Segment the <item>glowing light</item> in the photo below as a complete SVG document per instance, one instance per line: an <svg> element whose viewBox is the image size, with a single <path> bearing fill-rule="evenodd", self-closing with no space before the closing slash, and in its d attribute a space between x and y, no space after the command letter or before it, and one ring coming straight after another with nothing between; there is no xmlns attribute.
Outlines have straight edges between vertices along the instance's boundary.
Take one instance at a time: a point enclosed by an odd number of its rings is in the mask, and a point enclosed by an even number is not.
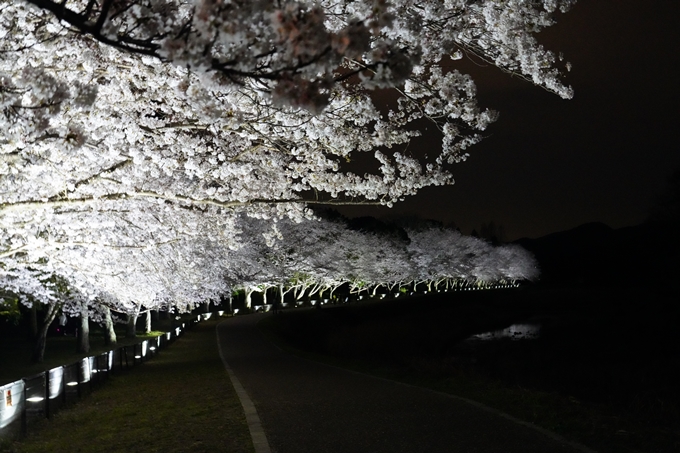
<svg viewBox="0 0 680 453"><path fill-rule="evenodd" d="M87 357L82 359L81 363L82 377L82 382L86 382L90 381L92 370L92 365L94 362L94 357Z"/></svg>
<svg viewBox="0 0 680 453"><path fill-rule="evenodd" d="M23 393L25 384L22 379L0 387L0 429L8 425L21 416L21 410L22 406L20 397Z"/></svg>
<svg viewBox="0 0 680 453"><path fill-rule="evenodd" d="M222 311L218 311L218 315L221 317L222 315L223 317L224 311L220 310Z"/></svg>
<svg viewBox="0 0 680 453"><path fill-rule="evenodd" d="M234 309L234 314L237 314L239 311L239 309Z"/></svg>
<svg viewBox="0 0 680 453"><path fill-rule="evenodd" d="M152 351L155 351L156 349L156 347L155 346L151 346L149 349Z"/></svg>
<svg viewBox="0 0 680 453"><path fill-rule="evenodd" d="M135 359L141 359L141 356L139 355L135 355Z"/></svg>
<svg viewBox="0 0 680 453"><path fill-rule="evenodd" d="M67 386L71 386L71 387L79 385L77 381L71 381L66 384Z"/></svg>
<svg viewBox="0 0 680 453"><path fill-rule="evenodd" d="M211 318L212 314L213 313L207 313L203 315L205 319L205 320L209 320Z"/></svg>
<svg viewBox="0 0 680 453"><path fill-rule="evenodd" d="M31 398L27 398L26 401L34 403L36 402L40 402L44 400L44 398L42 397L29 397Z"/></svg>
<svg viewBox="0 0 680 453"><path fill-rule="evenodd" d="M49 370L49 398L53 399L57 397L61 394L64 371L63 367L57 367Z"/></svg>

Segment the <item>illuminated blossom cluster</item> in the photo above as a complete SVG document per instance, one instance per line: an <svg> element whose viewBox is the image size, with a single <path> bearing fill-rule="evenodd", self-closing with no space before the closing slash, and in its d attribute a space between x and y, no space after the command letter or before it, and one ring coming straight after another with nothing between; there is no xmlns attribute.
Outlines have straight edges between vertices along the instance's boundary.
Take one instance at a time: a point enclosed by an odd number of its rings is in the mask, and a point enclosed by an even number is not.
<svg viewBox="0 0 680 453"><path fill-rule="evenodd" d="M229 290L236 281L226 257L247 246L247 233L238 225L243 215L270 221L266 234L275 235L273 220L288 219L296 224L313 217L309 205L380 204L389 206L427 186L453 183L452 164L466 159L468 149L496 117L494 112L478 107L472 78L449 67L464 54L471 54L568 99L572 90L561 82L561 62L536 42L535 33L553 23L556 12L568 10L574 0L428 0L416 3L409 0L274 1L270 0L112 0L20 1L0 0L0 285L48 304L65 297L53 282L67 280L73 298L86 301L115 300L119 311L133 311L142 306L176 306L182 310ZM442 138L441 149L419 150L415 141L423 121L433 124ZM388 106L376 101L387 93L393 97Z"/></svg>

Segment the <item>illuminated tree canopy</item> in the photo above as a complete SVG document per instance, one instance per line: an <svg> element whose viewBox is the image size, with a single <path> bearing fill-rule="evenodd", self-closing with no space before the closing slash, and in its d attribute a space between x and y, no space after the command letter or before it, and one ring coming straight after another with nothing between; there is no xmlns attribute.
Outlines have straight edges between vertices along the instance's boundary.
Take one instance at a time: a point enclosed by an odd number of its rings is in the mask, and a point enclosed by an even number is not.
<svg viewBox="0 0 680 453"><path fill-rule="evenodd" d="M48 0L0 1L0 287L45 304L63 303L66 292L56 288L55 277L67 281L75 312L114 300L116 310L133 311L142 307L172 305L184 310L239 285L289 285L291 276L273 271L266 277L239 275L228 258L258 250L259 256L275 253L276 221L291 227L314 217L309 205L377 204L390 206L426 186L452 184L452 165L462 161L497 114L477 106L474 81L451 67L468 54L568 99L573 93L561 80L569 65L537 43L534 35L554 22L555 15L568 10L575 0L430 0L300 1ZM442 146L425 154L409 146L425 122L436 126ZM355 278L356 282L400 281L399 251L376 268L377 276ZM243 218L270 220L257 237L268 237L269 251L259 248ZM344 232L337 246L370 241ZM294 260L276 264L294 270ZM306 223L300 229L309 233L317 227ZM360 269L359 261L350 264L334 263ZM372 244L376 254L388 249Z"/></svg>

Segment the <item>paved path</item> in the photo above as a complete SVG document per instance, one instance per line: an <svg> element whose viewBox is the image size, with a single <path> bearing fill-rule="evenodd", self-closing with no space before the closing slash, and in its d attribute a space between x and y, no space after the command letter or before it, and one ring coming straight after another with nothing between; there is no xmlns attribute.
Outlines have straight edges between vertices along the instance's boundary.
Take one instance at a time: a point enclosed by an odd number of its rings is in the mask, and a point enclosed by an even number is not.
<svg viewBox="0 0 680 453"><path fill-rule="evenodd" d="M357 453L372 452L407 453L422 452L491 453L573 453L585 451L538 430L445 394L345 370L302 359L282 351L269 342L254 326L264 315L247 315L228 319L217 327L223 358L243 386L256 408L272 452L277 453Z"/></svg>

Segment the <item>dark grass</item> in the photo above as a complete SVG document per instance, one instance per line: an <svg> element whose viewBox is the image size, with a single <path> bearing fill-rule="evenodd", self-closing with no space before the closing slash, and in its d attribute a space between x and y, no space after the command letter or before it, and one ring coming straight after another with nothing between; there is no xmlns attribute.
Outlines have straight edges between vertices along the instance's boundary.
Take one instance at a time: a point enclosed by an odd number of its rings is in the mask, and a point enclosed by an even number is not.
<svg viewBox="0 0 680 453"><path fill-rule="evenodd" d="M268 318L261 324L269 334L311 357L354 369L430 387L479 401L588 445L601 452L680 452L680 338L678 326L680 311L675 297L646 291L610 290L542 290L492 291L427 297L416 300L398 300L303 311L299 310ZM542 339L535 341L463 342L471 334L502 328L523 321L540 321L544 327Z"/></svg>
<svg viewBox="0 0 680 453"><path fill-rule="evenodd" d="M127 372L115 375L99 389L74 406L59 413L30 432L25 440L4 446L0 451L16 453L57 452L112 452L232 452L236 453L254 451L243 411L219 356L216 338L216 326L219 320L210 320L199 324L151 360Z"/></svg>

